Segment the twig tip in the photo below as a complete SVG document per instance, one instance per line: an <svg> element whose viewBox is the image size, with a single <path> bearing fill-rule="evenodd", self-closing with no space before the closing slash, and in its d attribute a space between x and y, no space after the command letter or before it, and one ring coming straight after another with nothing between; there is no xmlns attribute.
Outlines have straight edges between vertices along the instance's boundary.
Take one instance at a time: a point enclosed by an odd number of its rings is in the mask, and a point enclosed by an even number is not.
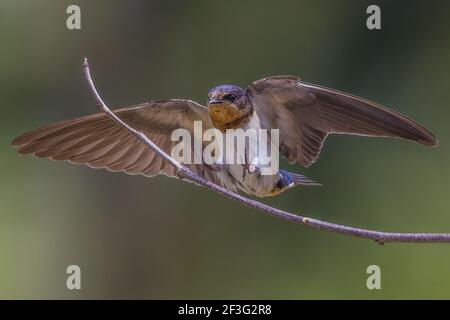
<svg viewBox="0 0 450 320"><path fill-rule="evenodd" d="M86 57L84 57L83 60L83 66L84 68L88 68L89 66L88 61Z"/></svg>

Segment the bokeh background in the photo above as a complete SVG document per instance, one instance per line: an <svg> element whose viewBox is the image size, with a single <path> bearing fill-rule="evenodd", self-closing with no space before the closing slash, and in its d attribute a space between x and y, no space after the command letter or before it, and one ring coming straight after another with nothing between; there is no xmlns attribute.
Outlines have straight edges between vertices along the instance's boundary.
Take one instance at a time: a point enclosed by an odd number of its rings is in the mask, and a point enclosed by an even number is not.
<svg viewBox="0 0 450 320"><path fill-rule="evenodd" d="M450 232L450 40L450 4L445 1L208 1L0 1L0 9L0 169L0 298L193 298L266 298L270 299L349 298L450 298L450 244L388 244L383 246L364 240L323 233L268 216L201 188L162 176L151 179L20 156L8 145L15 136L41 125L97 112L82 73L82 57L88 56L97 86L108 103L115 107L171 97L191 98L204 104L208 88L221 83L245 85L268 75L295 74L308 81L343 90L388 105L422 123L440 138L440 147L431 149L403 141L344 136L330 136L319 161L312 168L291 167L325 184L320 188L299 188L264 202L284 209L335 222L387 231ZM68 31L65 25L67 5L78 4L82 12L82 31ZM369 291L366 287L366 267L374 263L382 267L382 290ZM366 30L366 7L375 3L382 9L382 31ZM67 265L78 264L82 271L82 291L66 290Z"/></svg>

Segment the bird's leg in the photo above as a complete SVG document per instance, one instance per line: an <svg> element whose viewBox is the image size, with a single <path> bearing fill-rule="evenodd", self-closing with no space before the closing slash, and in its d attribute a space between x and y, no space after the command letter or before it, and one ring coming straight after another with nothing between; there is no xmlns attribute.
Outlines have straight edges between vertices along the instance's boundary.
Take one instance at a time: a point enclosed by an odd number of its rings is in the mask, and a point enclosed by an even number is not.
<svg viewBox="0 0 450 320"><path fill-rule="evenodd" d="M215 172L225 171L225 165L222 157L220 157L211 163L209 163L205 162L205 167L206 167L212 171Z"/></svg>
<svg viewBox="0 0 450 320"><path fill-rule="evenodd" d="M206 164L205 162L205 167L211 170L211 171L218 172L223 171L225 169L225 165L221 163Z"/></svg>

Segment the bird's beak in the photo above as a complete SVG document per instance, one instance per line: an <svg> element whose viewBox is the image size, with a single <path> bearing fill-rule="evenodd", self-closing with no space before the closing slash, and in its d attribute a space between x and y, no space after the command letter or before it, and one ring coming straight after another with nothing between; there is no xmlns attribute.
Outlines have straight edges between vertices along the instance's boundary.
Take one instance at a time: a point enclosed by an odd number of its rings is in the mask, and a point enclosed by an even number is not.
<svg viewBox="0 0 450 320"><path fill-rule="evenodd" d="M210 105L219 104L223 104L224 102L223 100L217 99L210 99L209 101L208 99L208 104Z"/></svg>

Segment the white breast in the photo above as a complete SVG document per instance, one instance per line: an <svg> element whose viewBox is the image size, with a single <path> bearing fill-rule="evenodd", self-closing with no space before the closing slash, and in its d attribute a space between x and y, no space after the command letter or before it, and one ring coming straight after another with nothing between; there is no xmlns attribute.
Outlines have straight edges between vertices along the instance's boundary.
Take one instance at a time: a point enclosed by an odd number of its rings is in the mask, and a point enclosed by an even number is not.
<svg viewBox="0 0 450 320"><path fill-rule="evenodd" d="M252 116L251 116L249 121L244 128L244 130L249 129L256 129L256 130L261 128L260 121L259 117L256 112L253 112Z"/></svg>
<svg viewBox="0 0 450 320"><path fill-rule="evenodd" d="M234 180L240 190L258 196L264 196L271 193L279 179L278 173L274 175L261 175L258 172L250 173L245 165L237 164L229 164L226 166L227 170L223 177L226 180ZM270 150L270 146L262 150L258 147L258 143L251 143L246 150L246 160L249 164L254 159L250 159L250 157L257 157L263 160L266 154L262 155L261 152ZM253 129L255 130L257 135L259 135L259 129L261 129L261 125L260 120L256 112L254 112L249 121L243 128L244 130ZM271 139L266 139L269 144Z"/></svg>

